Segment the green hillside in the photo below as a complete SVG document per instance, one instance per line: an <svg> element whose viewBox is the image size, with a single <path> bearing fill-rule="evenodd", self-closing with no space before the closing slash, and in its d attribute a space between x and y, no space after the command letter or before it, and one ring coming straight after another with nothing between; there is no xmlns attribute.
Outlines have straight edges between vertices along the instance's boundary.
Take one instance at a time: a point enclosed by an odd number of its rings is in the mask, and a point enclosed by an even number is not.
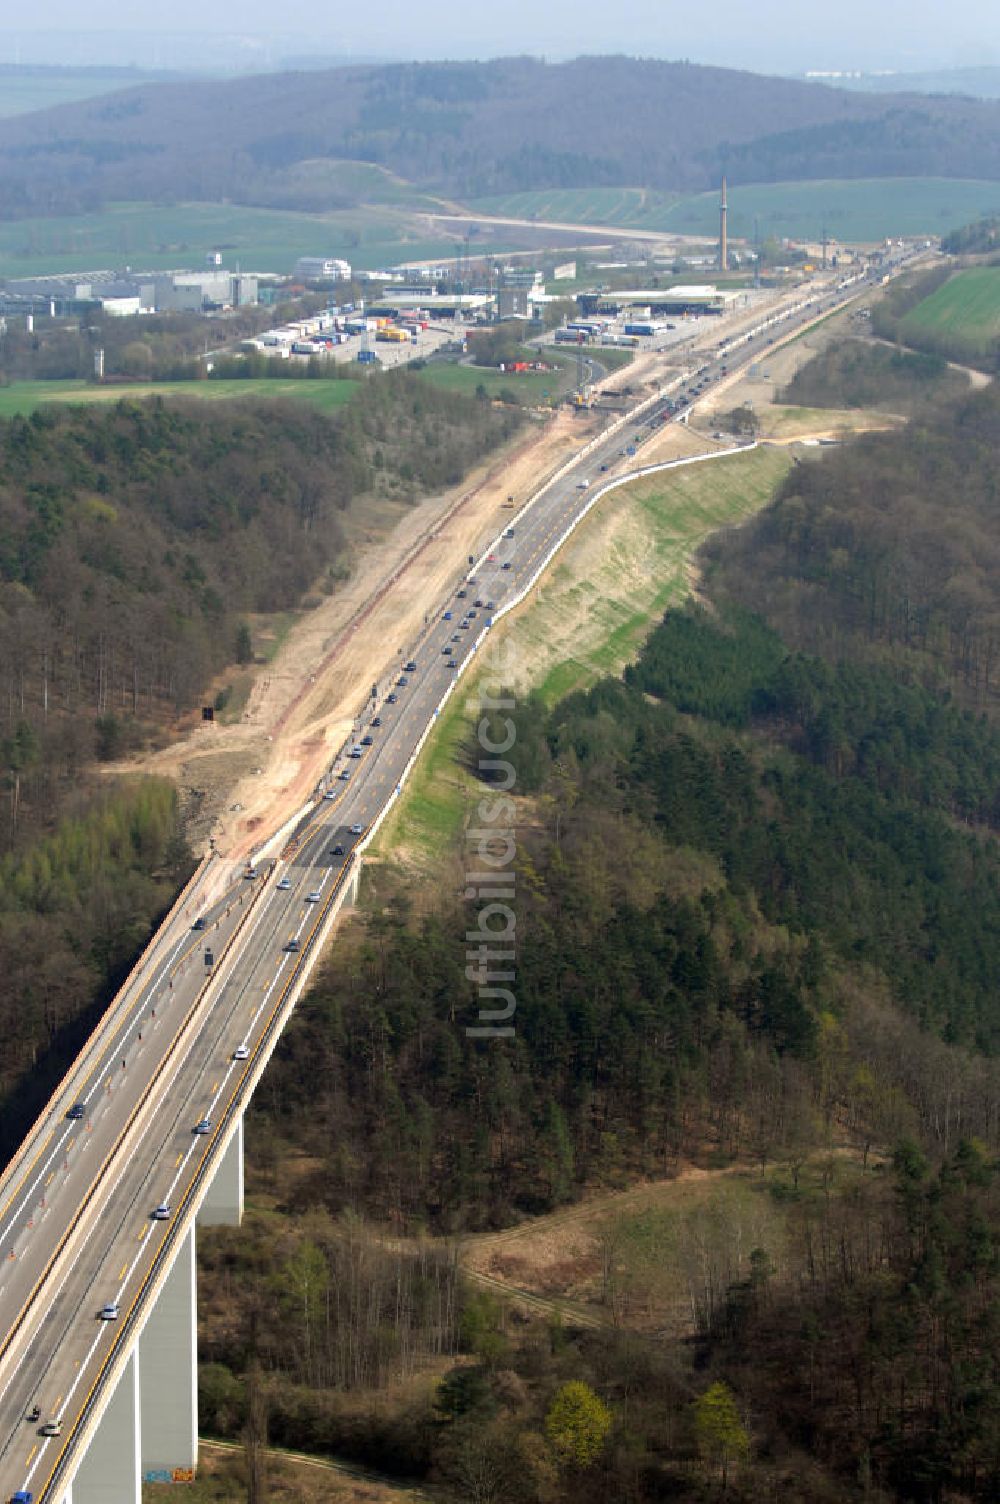
<svg viewBox="0 0 1000 1504"><path fill-rule="evenodd" d="M819 239L825 229L833 239L871 241L897 235L940 235L959 225L1000 209L1000 183L991 180L906 177L748 184L729 187L729 232L736 237ZM634 189L601 189L593 190L546 190L476 199L469 206L485 214L532 219L615 225L625 228L715 236L718 224L718 195L716 191L683 197Z"/></svg>
<svg viewBox="0 0 1000 1504"><path fill-rule="evenodd" d="M152 270L199 266L209 251L220 249L226 264L257 272L289 273L298 257L308 255L338 256L363 269L405 259L429 259L456 255L456 241L445 237L426 239L408 210L387 205L370 205L321 214L213 203L155 204L123 201L93 213L0 222L0 276L21 277L129 264ZM498 250L511 248L518 239L505 232L502 243L483 242Z"/></svg>
<svg viewBox="0 0 1000 1504"><path fill-rule="evenodd" d="M903 335L915 331L929 331L954 338L963 343L973 343L984 346L1000 334L1000 267L971 267L951 278L907 314L902 321Z"/></svg>

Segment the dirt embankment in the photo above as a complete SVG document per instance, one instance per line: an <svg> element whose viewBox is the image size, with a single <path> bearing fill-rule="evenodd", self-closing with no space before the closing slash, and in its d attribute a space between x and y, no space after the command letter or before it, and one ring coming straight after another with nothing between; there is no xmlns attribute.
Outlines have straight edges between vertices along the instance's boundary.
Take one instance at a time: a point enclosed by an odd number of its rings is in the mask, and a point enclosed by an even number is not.
<svg viewBox="0 0 1000 1504"><path fill-rule="evenodd" d="M511 495L518 505L607 422L609 416L563 410L541 424L534 418L529 433L470 476L461 488L425 500L399 516L374 503L347 521L357 548L351 580L296 622L270 664L257 670L241 719L233 725L189 721L169 747L113 771L158 773L176 780L188 808L190 840L201 851L212 837L219 852L239 860L305 802L349 730L373 683L385 682L424 623L426 613L456 579L467 556L477 554L510 513L505 504ZM694 348L658 357L645 354L601 383L606 392L628 387L636 399L667 379L679 359L690 363ZM673 430L642 454L647 461L692 449L691 435Z"/></svg>
<svg viewBox="0 0 1000 1504"><path fill-rule="evenodd" d="M357 551L354 571L348 583L297 621L271 663L258 670L239 723L189 723L171 746L113 771L157 773L176 780L190 812L190 839L202 850L212 835L220 852L239 858L304 803L345 736L372 683L386 679L421 628L430 604L437 602L460 571L463 560L480 549L509 514L508 496L520 505L544 477L577 451L596 430L596 418L563 411L483 466L458 489L423 501L391 525L382 511L362 512L354 521Z"/></svg>

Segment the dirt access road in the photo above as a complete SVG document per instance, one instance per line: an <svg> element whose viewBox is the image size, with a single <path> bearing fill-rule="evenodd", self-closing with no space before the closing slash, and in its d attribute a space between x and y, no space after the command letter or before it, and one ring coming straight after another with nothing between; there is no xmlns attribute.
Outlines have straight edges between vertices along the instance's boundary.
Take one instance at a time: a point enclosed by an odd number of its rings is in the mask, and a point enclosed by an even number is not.
<svg viewBox="0 0 1000 1504"><path fill-rule="evenodd" d="M387 536L371 540L360 548L351 580L295 623L272 663L260 670L239 724L193 723L170 747L113 771L139 771L171 777L179 786L192 814L190 836L204 850L211 835L219 852L241 860L267 830L275 829L306 801L347 734L373 682L383 684L421 628L427 611L457 578L466 555L475 554L511 513L504 503L511 494L519 506L544 478L579 449L596 430L596 419L564 410L483 466L458 489L416 504Z"/></svg>

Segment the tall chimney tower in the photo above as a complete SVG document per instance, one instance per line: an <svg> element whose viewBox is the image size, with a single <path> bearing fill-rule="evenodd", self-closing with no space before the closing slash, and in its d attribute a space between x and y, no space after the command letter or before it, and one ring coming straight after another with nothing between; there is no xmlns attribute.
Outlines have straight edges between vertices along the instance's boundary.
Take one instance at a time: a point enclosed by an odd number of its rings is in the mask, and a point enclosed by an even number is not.
<svg viewBox="0 0 1000 1504"><path fill-rule="evenodd" d="M721 192L720 215L719 254L719 270L725 272L728 268L727 215L727 185L725 175L722 179Z"/></svg>

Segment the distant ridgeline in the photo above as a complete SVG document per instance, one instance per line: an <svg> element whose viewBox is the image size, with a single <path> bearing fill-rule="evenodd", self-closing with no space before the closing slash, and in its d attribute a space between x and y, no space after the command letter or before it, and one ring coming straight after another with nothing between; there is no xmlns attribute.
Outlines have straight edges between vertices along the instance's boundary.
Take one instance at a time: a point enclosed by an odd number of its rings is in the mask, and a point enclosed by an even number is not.
<svg viewBox="0 0 1000 1504"><path fill-rule="evenodd" d="M915 175L1000 179L1000 129L994 104L956 96L881 96L716 68L612 55L549 65L528 57L470 62L394 64L139 87L0 122L0 212L9 217L83 211L113 200L210 200L324 210L350 200L350 164L374 164L430 191L463 198L520 190L631 185L693 192L715 187L724 172L731 183ZM371 191L359 177L355 202Z"/></svg>

